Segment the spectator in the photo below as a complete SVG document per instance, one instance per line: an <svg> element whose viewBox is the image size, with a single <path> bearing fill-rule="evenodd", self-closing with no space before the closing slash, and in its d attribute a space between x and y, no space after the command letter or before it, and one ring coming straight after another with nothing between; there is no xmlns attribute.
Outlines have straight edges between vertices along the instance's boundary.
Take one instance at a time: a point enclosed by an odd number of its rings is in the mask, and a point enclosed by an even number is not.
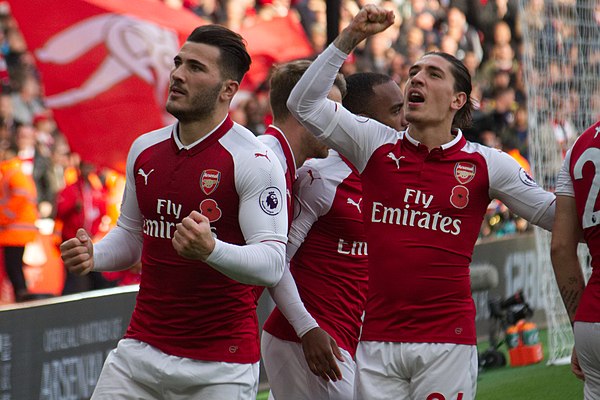
<svg viewBox="0 0 600 400"><path fill-rule="evenodd" d="M505 73L507 76L505 86L507 86L514 81L516 74L519 73L519 64L515 57L515 53L510 44L499 44L494 46L491 57L481 65L478 75L476 75L475 80L480 83L485 84L485 82L493 82L500 73ZM489 85L483 89L489 93L493 88Z"/></svg>
<svg viewBox="0 0 600 400"><path fill-rule="evenodd" d="M41 100L41 94L39 84L35 77L27 74L19 86L18 91L12 95L13 113L14 119L21 124L29 125L33 125L33 120L36 115L44 113L46 110Z"/></svg>
<svg viewBox="0 0 600 400"><path fill-rule="evenodd" d="M5 269L13 288L14 297L17 303L35 298L28 290L23 269L23 256L26 245L36 239L38 233L35 223L38 217L35 184L31 176L23 172L20 159L10 150L3 148L0 152L0 246L3 252Z"/></svg>
<svg viewBox="0 0 600 400"><path fill-rule="evenodd" d="M515 101L515 95L513 87L506 87L508 88L497 89L493 100L490 104L492 108L487 113L483 120L478 122L479 128L485 131L493 131L501 138L508 135L508 130L513 126L515 118L515 111L518 105Z"/></svg>
<svg viewBox="0 0 600 400"><path fill-rule="evenodd" d="M458 50L456 56L458 59L463 60L467 52L473 52L479 62L483 59L483 51L477 30L467 22L465 14L459 9L455 7L451 7L447 12L446 21L442 23L441 30L442 34L448 35L454 39L458 45Z"/></svg>
<svg viewBox="0 0 600 400"><path fill-rule="evenodd" d="M95 172L95 168L92 164L82 161L79 167L78 178L76 182L65 187L58 195L56 206L56 214L55 233L60 234L62 242L75 236L79 228L84 228L95 241L100 231L101 224L106 215L106 193L99 178ZM62 294L71 294L91 290L107 288L113 286L104 278L100 272L94 272L81 276L66 270L65 281Z"/></svg>
<svg viewBox="0 0 600 400"><path fill-rule="evenodd" d="M36 132L32 125L20 124L16 127L15 140L13 145L13 149L22 162L21 167L24 173L33 177L36 186L37 196L37 202L41 218L46 218L53 216L56 193L51 177L52 169L51 151L49 147L37 141Z"/></svg>

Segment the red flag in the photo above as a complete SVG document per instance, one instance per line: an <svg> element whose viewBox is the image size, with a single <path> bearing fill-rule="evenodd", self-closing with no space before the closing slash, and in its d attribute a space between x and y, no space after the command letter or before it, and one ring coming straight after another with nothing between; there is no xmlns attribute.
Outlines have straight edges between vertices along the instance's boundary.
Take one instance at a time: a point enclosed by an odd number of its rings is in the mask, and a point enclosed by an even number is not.
<svg viewBox="0 0 600 400"><path fill-rule="evenodd" d="M242 85L245 89L250 90L256 89L267 77L273 63L280 63L298 59L310 57L315 53L300 23L294 14L290 13L285 17L277 17L267 21L260 21L252 26L243 28L239 33L246 39L248 51L252 57L252 64L250 70L246 75Z"/></svg>
<svg viewBox="0 0 600 400"><path fill-rule="evenodd" d="M42 75L47 105L52 109L59 128L66 136L73 151L78 152L84 160L123 171L128 149L135 138L142 133L159 128L174 121L164 108L168 89L168 76L173 60L181 45L194 28L207 23L187 9L175 10L156 0L9 0L12 12ZM246 39L253 62L244 84L246 88L254 89L264 81L272 64L310 56L313 52L298 20L290 16L261 22L239 33Z"/></svg>
<svg viewBox="0 0 600 400"><path fill-rule="evenodd" d="M161 127L173 121L164 109L172 60L185 39L193 29L205 22L190 11L172 9L161 2L146 0L64 0L58 1L36 0L9 0L11 10L37 63L44 85L47 105L52 109L59 128L67 137L73 151L80 153L83 159L97 164L123 170L127 152L133 140L140 134Z"/></svg>

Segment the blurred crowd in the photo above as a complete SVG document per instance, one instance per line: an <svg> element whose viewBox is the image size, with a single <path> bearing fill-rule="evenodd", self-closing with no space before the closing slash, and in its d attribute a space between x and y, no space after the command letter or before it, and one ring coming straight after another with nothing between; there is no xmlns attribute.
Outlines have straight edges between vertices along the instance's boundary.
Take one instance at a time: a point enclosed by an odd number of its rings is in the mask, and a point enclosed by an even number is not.
<svg viewBox="0 0 600 400"><path fill-rule="evenodd" d="M522 63L524 45L516 0L380 0L380 4L394 11L396 15L394 26L368 40L352 54L341 71L347 75L355 72L374 71L389 74L402 88L407 79L409 66L427 51L438 50L453 54L464 62L473 76L473 96L477 104L473 127L464 132L468 139L507 151L529 172L528 123L527 102ZM11 17L8 4L0 1L0 153L3 161L17 157L21 170L34 181L37 192L36 205L39 219L57 220L54 231L58 241L72 233L73 225L84 226L99 237L116 222L123 178L118 172L106 169L98 171L71 151L68 140L55 123L51 110L45 107L43 84L33 58L15 20ZM163 0L172 8L187 8L207 21L225 25L234 30L261 20L292 13L296 14L317 55L327 44L327 8L325 0ZM268 87L266 82L252 93L239 94L231 111L234 119L260 136L269 123ZM549 46L553 46L576 64L578 55L575 46L569 46L573 34L557 21L541 18L539 10L544 7L544 0L531 0L527 23L542 32ZM481 230L481 237L496 237L530 230L527 222L510 213L502 203L494 202L490 206ZM567 98L564 104L564 119L551 122L557 145L566 150L578 134L569 119L572 109ZM101 282L73 283L73 292L104 285L135 282L136 271L130 276L99 276ZM340 30L346 25L363 4L363 0L340 0ZM553 75L565 76L573 71L555 70L548 68ZM560 0L561 7L574 7L575 0ZM600 24L600 5L595 15Z"/></svg>

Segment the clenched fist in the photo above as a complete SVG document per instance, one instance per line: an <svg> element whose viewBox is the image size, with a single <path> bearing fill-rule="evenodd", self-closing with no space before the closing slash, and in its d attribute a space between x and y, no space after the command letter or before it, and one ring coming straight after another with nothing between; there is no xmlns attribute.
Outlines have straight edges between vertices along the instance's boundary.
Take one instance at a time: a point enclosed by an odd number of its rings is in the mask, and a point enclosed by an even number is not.
<svg viewBox="0 0 600 400"><path fill-rule="evenodd" d="M84 229L80 228L77 232L75 237L63 242L60 246L61 257L65 266L69 272L79 275L84 275L92 271L94 265L93 256L93 244L91 239Z"/></svg>
<svg viewBox="0 0 600 400"><path fill-rule="evenodd" d="M177 224L172 243L178 254L185 258L204 261L212 252L215 246L215 240L212 234L209 219L197 211L192 211L189 216L185 217L181 223Z"/></svg>

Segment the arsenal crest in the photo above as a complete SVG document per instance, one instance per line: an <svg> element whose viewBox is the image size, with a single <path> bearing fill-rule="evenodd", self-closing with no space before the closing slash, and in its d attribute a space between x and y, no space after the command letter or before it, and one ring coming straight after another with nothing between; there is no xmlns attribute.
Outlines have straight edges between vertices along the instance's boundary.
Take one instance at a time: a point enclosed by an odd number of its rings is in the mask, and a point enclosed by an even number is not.
<svg viewBox="0 0 600 400"><path fill-rule="evenodd" d="M458 162L455 166L454 171L454 175L458 182L464 185L472 180L475 176L476 170L476 166L469 162Z"/></svg>
<svg viewBox="0 0 600 400"><path fill-rule="evenodd" d="M202 172L200 179L200 186L202 190L206 195L210 195L215 191L219 184L221 177L221 172L217 170L213 169L207 169Z"/></svg>

